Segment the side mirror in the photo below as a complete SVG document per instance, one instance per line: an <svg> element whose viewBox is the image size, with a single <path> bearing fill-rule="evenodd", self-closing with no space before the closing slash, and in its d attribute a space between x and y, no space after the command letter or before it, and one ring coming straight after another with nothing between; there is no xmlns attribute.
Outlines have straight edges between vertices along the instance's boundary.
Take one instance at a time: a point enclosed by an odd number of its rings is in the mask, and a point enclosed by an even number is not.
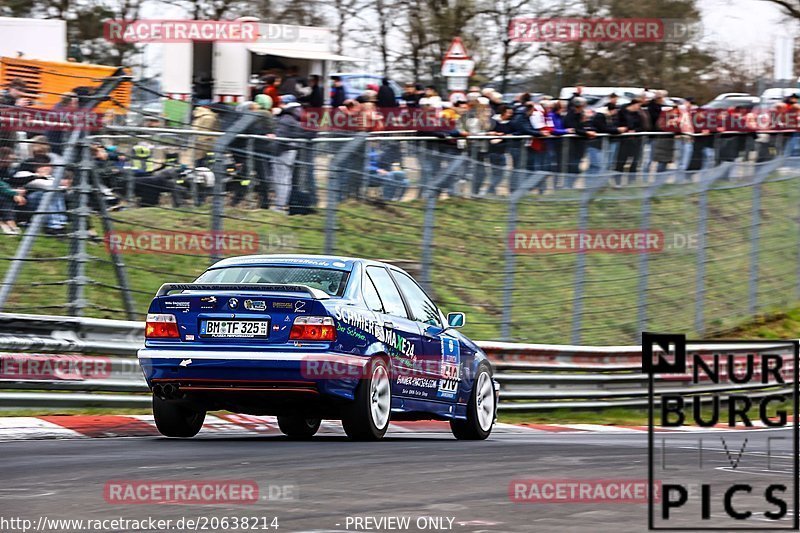
<svg viewBox="0 0 800 533"><path fill-rule="evenodd" d="M462 328L465 324L465 314L462 312L453 312L447 314L447 323L450 328Z"/></svg>

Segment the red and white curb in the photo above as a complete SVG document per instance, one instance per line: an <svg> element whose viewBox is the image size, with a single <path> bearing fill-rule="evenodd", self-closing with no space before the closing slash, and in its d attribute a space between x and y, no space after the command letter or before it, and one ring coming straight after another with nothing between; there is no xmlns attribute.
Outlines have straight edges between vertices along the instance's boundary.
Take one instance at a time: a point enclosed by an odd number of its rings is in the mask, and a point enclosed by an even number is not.
<svg viewBox="0 0 800 533"><path fill-rule="evenodd" d="M152 415L52 415L33 417L0 417L0 441L21 440L159 436ZM259 416L223 413L217 413L206 417L200 436L230 436L281 435L276 418L271 416ZM513 424L497 423L493 434L592 434L642 434L647 432L647 426L622 426L591 424ZM388 430L389 435L397 436L413 434L450 433L449 425L445 422L433 421L415 422L393 422ZM318 433L322 436L343 436L344 432L339 421L324 421ZM728 427L701 428L685 426L678 428L655 428L659 432L706 432L731 431ZM753 428L737 428L738 430L749 429L770 429L757 422Z"/></svg>

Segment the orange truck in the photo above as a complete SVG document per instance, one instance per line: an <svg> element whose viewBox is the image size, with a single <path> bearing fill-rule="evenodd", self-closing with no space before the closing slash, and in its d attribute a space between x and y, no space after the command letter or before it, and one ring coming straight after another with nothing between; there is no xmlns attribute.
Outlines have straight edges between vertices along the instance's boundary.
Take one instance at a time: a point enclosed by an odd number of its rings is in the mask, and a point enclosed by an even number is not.
<svg viewBox="0 0 800 533"><path fill-rule="evenodd" d="M48 61L20 58L0 57L0 87L7 87L11 80L18 78L24 80L35 106L48 108L57 104L64 95L82 87L92 89L99 87L105 78L112 75L118 67L71 62ZM127 114L131 99L131 82L123 82L113 91L109 100L101 103L96 110L101 113L110 112L121 115ZM126 68L126 74L130 73Z"/></svg>

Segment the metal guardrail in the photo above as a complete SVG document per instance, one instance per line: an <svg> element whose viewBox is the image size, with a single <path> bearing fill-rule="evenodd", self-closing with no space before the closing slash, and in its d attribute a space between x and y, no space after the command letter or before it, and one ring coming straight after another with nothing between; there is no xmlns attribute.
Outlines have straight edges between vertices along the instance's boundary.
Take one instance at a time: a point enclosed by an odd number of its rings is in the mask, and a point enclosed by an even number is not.
<svg viewBox="0 0 800 533"><path fill-rule="evenodd" d="M151 400L135 355L142 344L144 326L142 322L0 313L0 408L149 407ZM641 373L641 348L637 346L613 346L603 347L477 342L493 361L501 392L500 410L511 411L559 409L594 409L616 407L646 407L648 399L648 377ZM775 393L775 386L758 384L740 385L705 383L693 384L683 376L660 376L656 377L659 393L671 391L699 395L732 391L747 391L750 397ZM763 352L779 354L783 360L786 377L794 375L793 355L785 344L741 344L689 345L687 350L705 357L719 350L740 355ZM734 369L721 368L722 375L731 370L737 372L744 359L734 359Z"/></svg>

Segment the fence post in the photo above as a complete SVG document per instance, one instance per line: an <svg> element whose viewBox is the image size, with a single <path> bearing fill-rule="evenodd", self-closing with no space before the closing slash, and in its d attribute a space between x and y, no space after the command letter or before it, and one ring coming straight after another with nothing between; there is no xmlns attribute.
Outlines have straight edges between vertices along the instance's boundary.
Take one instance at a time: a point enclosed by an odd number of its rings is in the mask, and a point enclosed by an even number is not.
<svg viewBox="0 0 800 533"><path fill-rule="evenodd" d="M753 315L757 312L758 304L759 265L760 245L760 230L761 220L760 213L763 181L764 182L768 176L778 168L779 164L774 161L755 167L755 180L753 184L753 197L751 211L751 243L749 273L748 292L748 314Z"/></svg>
<svg viewBox="0 0 800 533"><path fill-rule="evenodd" d="M753 185L753 194L751 210L750 247L750 257L748 287L748 314L752 316L756 313L757 307L758 277L759 269L758 263L760 239L760 225L761 221L760 216L761 194L762 183L765 176L759 176L756 174L756 181Z"/></svg>
<svg viewBox="0 0 800 533"><path fill-rule="evenodd" d="M709 170L705 176L701 176L699 205L698 206L698 247L696 273L695 308L695 331L702 335L705 329L704 310L705 286L706 241L708 206L708 192L715 181L725 174L728 167L734 163L726 162Z"/></svg>
<svg viewBox="0 0 800 533"><path fill-rule="evenodd" d="M223 229L223 222L224 206L226 197L225 188L226 168L224 155L230 145L238 135L244 133L258 118L257 113L241 113L241 115L228 131L217 139L214 145L214 162L213 166L214 180L211 220L211 228L212 234L219 234ZM215 261L221 259L221 252L213 245L210 258Z"/></svg>
<svg viewBox="0 0 800 533"><path fill-rule="evenodd" d="M649 279L649 257L650 251L646 247L639 251L639 269L637 293L637 331L640 333L647 329L647 290ZM666 172L662 173L656 173L655 183L646 188L642 202L642 217L640 226L641 232L647 232L650 228L651 201L656 192L670 177L670 173Z"/></svg>
<svg viewBox="0 0 800 533"><path fill-rule="evenodd" d="M88 204L88 198L92 189L88 178L92 168L88 144L84 138L82 142L82 158L78 173L78 184L77 191L79 195L78 207L73 211L75 215L71 243L71 252L69 261L68 300L69 316L82 316L87 303L85 299L85 289L88 279L85 275L86 264L89 260L86 250L86 242L88 238L88 218L90 211Z"/></svg>
<svg viewBox="0 0 800 533"><path fill-rule="evenodd" d="M117 247L111 245L110 237L113 232L113 228L107 208L106 201L101 188L101 184L96 173L92 171L91 175L92 181L92 187L100 215L100 219L103 230L104 238L105 243L113 264L117 281L121 294L123 306L128 320L135 320L135 309L130 286L125 265L120 253Z"/></svg>
<svg viewBox="0 0 800 533"><path fill-rule="evenodd" d="M581 335L583 312L583 305L585 281L586 255L584 251L579 249L577 254L575 269L572 325L571 338L571 344L576 345L581 342ZM589 206L594 195L598 190L603 188L607 185L606 180L596 180L593 184L587 183L585 188L581 195L578 219L578 229L579 233L586 231L588 225L589 211Z"/></svg>
<svg viewBox="0 0 800 533"><path fill-rule="evenodd" d="M352 168L352 156L360 150L365 153L367 145L367 134L360 133L354 136L353 140L345 144L344 148L334 157L329 166L324 249L325 254L334 254L335 246L336 220L338 205L341 197L352 184L346 179L342 179L344 174L349 178L351 173L357 173L359 181L364 176L364 164L359 168ZM363 157L356 157L354 161L364 163Z"/></svg>
<svg viewBox="0 0 800 533"><path fill-rule="evenodd" d="M318 206L318 201L315 166L316 164L316 145L313 138L305 143L301 152L305 154L305 158L304 159L307 163L306 175L310 206Z"/></svg>
<svg viewBox="0 0 800 533"><path fill-rule="evenodd" d="M421 249L421 267L420 278L423 288L427 291L432 292L431 277L431 272L434 228L435 224L435 210L440 189L452 177L457 176L461 168L467 161L467 153L453 160L447 168L431 182L421 184L423 197L426 201Z"/></svg>
<svg viewBox="0 0 800 533"><path fill-rule="evenodd" d="M0 310L4 309L18 276L39 232L53 197L62 180L66 169L63 165L54 170L52 189L44 193L23 237L7 270L0 288ZM110 77L106 78L89 101L80 107L80 111L91 112L100 103L108 98L112 91L117 88L119 84L130 79L130 76L125 75L124 71L120 66ZM86 132L80 129L74 129L71 133L64 153L63 160L65 165L72 163L76 160L79 142L84 137Z"/></svg>
<svg viewBox="0 0 800 533"><path fill-rule="evenodd" d="M547 178L547 171L537 171L530 174L526 174L523 182L519 184L517 189L509 197L509 207L505 245L503 304L500 336L502 340L511 340L511 326L513 307L513 294L515 278L516 255L511 242L512 237L516 229L518 214L518 203L528 192Z"/></svg>

